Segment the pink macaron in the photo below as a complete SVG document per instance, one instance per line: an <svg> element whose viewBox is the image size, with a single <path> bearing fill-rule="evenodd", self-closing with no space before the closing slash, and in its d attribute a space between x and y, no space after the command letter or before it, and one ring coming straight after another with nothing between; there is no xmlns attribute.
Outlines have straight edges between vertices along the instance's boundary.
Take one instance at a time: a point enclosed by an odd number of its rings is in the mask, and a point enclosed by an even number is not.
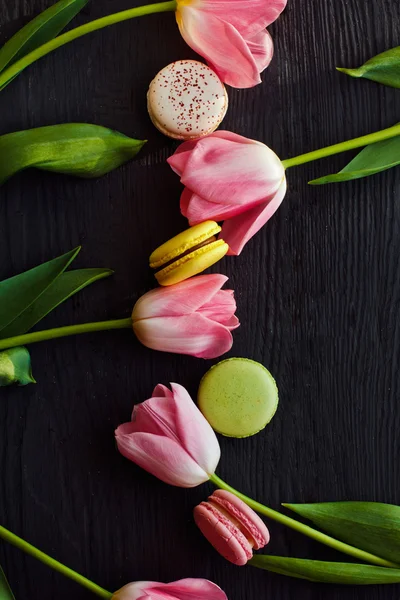
<svg viewBox="0 0 400 600"><path fill-rule="evenodd" d="M204 535L213 546L224 558L238 566L244 565L253 557L253 549L259 549L268 544L270 537L267 527L254 511L232 493L218 489L209 497L208 501L203 502L194 509L194 518L197 525Z"/></svg>

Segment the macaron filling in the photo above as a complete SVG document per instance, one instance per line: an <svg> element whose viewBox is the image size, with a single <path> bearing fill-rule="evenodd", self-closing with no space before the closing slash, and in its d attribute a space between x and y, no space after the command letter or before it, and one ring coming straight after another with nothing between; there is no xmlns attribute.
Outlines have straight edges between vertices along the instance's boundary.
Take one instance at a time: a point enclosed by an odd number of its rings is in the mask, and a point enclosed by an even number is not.
<svg viewBox="0 0 400 600"><path fill-rule="evenodd" d="M213 236L208 239L186 250L181 254L177 257L172 258L171 260L163 264L161 269L157 269L156 273L162 271L166 273L172 268L175 268L178 264L180 265L190 260L194 257L213 248L223 245L225 242L222 240L217 240L215 236Z"/></svg>

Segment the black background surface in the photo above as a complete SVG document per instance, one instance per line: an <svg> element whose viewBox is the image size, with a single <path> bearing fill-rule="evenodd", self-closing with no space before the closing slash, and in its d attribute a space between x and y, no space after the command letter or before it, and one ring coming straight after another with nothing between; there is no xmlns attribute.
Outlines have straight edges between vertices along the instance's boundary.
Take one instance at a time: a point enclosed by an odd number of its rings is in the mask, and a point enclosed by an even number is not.
<svg viewBox="0 0 400 600"><path fill-rule="evenodd" d="M221 439L222 455L218 473L236 487L278 509L279 503L365 499L400 504L398 432L399 428L400 278L400 168L372 178L335 186L309 188L306 181L342 168L351 154L288 171L289 191L281 209L238 257L227 257L213 270L227 273L236 292L241 328L235 332L232 356L244 356L262 362L276 377L280 392L279 411L266 431L246 440ZM192 358L158 353L143 348L128 331L88 335L31 347L37 385L0 391L0 523L111 591L134 579L168 581L189 576L208 577L223 587L231 600L280 599L398 599L399 586L362 588L323 586L230 565L214 552L195 527L190 512L212 489L208 484L192 490L168 487L122 458L115 450L113 429L129 418L132 405L150 396L155 383L180 382L195 396L199 380L212 363ZM180 182L164 162L177 146L154 129L147 115L145 96L150 79L169 61L195 56L180 37L171 12L120 24L78 40L35 64L0 94L0 133L64 122L89 122L111 127L133 137L150 139L139 159L99 180L89 181L31 171L14 178L0 190L0 278L13 275L83 244L75 267L111 267L116 275L91 287L47 317L44 327L128 316L136 299L156 284L146 262L152 249L186 227L179 210ZM397 0L289 0L286 12L271 29L277 54L261 85L250 90L229 90L231 107L222 127L267 143L283 158L387 127L398 121L400 92L370 82L353 80L335 71L335 65L354 67L379 52L400 44L400 8ZM1 542L0 559L18 600L90 599L92 594ZM271 524L273 554L340 560L340 556L287 529ZM50 4L48 0L0 0L0 42ZM76 20L76 24L140 3L132 0L96 0Z"/></svg>

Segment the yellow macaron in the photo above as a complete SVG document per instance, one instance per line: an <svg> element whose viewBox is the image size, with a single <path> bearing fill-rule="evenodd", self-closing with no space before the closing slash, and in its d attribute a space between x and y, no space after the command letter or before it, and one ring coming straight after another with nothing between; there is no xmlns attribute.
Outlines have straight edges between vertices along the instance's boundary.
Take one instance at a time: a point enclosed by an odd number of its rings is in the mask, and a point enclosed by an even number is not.
<svg viewBox="0 0 400 600"><path fill-rule="evenodd" d="M157 248L150 256L150 267L156 270L155 276L159 284L163 286L173 285L200 273L220 260L228 252L229 246L222 240L217 240L215 236L221 231L221 227L214 221L205 221L184 231Z"/></svg>

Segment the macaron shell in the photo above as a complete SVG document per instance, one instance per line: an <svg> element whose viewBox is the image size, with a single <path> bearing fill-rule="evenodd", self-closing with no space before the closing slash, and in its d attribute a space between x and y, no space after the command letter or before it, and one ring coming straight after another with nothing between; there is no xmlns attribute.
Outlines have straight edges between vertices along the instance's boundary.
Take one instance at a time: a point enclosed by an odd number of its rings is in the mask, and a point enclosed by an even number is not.
<svg viewBox="0 0 400 600"><path fill-rule="evenodd" d="M229 247L223 240L217 240L200 248L176 261L164 269L155 274L156 279L161 286L168 286L176 284L202 272L217 262L227 254Z"/></svg>
<svg viewBox="0 0 400 600"><path fill-rule="evenodd" d="M253 548L260 549L269 543L270 539L269 531L265 524L262 520L251 508L235 495L225 490L217 490L210 496L209 500L223 508L227 512L234 517L235 520L239 522L241 527L247 538L253 539Z"/></svg>
<svg viewBox="0 0 400 600"><path fill-rule="evenodd" d="M242 533L223 514L206 502L203 502L194 509L194 519L197 525L207 539L220 554L229 561L238 566L243 566L251 559L253 554L251 545Z"/></svg>
<svg viewBox="0 0 400 600"><path fill-rule="evenodd" d="M216 130L225 115L228 107L228 96L224 85L215 72L205 64L194 60L181 60L168 65L157 74L150 85L147 97L148 101L148 111L153 124L164 134L172 138L185 140L194 139L207 135Z"/></svg>
<svg viewBox="0 0 400 600"><path fill-rule="evenodd" d="M259 363L245 358L232 358L218 363L207 372L201 381L198 393L198 403L200 409L215 431L225 436L230 437L244 438L255 434L262 430L270 421L275 414L278 404L278 390L274 379L267 369Z"/></svg>
<svg viewBox="0 0 400 600"><path fill-rule="evenodd" d="M151 255L149 260L151 268L158 268L176 258L190 249L202 243L213 236L218 234L222 228L214 221L205 221L186 230L175 236L157 248Z"/></svg>

